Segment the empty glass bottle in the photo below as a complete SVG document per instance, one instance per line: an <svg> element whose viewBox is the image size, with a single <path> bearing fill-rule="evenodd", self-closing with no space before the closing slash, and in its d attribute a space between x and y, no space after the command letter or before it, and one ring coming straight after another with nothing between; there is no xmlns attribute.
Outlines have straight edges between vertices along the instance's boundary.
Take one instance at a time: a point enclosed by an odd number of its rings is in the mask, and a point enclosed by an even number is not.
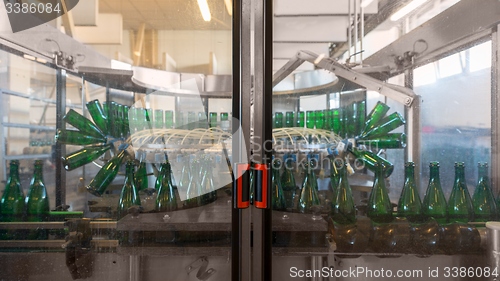
<svg viewBox="0 0 500 281"><path fill-rule="evenodd" d="M147 166L147 164L144 158L146 156L142 155L141 160L141 161L137 170L134 175L134 179L136 187L138 191L144 190L148 188L148 176L146 164Z"/></svg>
<svg viewBox="0 0 500 281"><path fill-rule="evenodd" d="M111 145L107 144L108 145L87 146L77 151L67 155L62 158L63 166L67 171L69 171L82 166L91 162L95 160L100 156L110 149Z"/></svg>
<svg viewBox="0 0 500 281"><path fill-rule="evenodd" d="M77 145L86 145L104 143L107 141L105 137L96 137L89 135L86 134L79 131L58 129L55 137L56 141L62 144Z"/></svg>
<svg viewBox="0 0 500 281"><path fill-rule="evenodd" d="M471 198L466 184L465 175L465 166L463 162L455 162L455 178L453 188L449 198L448 205L448 216L449 222L461 222L466 223L474 220L474 211Z"/></svg>
<svg viewBox="0 0 500 281"><path fill-rule="evenodd" d="M354 137L356 133L357 120L356 111L356 103L351 103L345 107L343 112L344 114L343 118L344 122L345 132L348 138L349 137Z"/></svg>
<svg viewBox="0 0 500 281"><path fill-rule="evenodd" d="M495 200L490 187L490 182L488 174L488 163L478 163L478 182L476 187L472 198L472 202L474 209L474 217L476 222L495 221L497 218L497 208Z"/></svg>
<svg viewBox="0 0 500 281"><path fill-rule="evenodd" d="M404 184L399 200L398 204L397 211L399 217L406 217L409 222L416 222L421 220L422 212L422 205L418 189L415 180L414 172L415 164L412 162L407 162L405 165L405 179Z"/></svg>
<svg viewBox="0 0 500 281"><path fill-rule="evenodd" d="M99 138L105 138L105 135L99 128L86 118L77 112L72 109L71 108L65 116L64 115L64 120L69 124L76 128L77 129L81 132L88 135Z"/></svg>
<svg viewBox="0 0 500 281"><path fill-rule="evenodd" d="M198 160L194 160L191 164L189 175L189 183L186 190L186 200L183 202L185 207L189 208L202 206L204 203L202 199L203 191L201 185L201 180L199 176L199 164Z"/></svg>
<svg viewBox="0 0 500 281"><path fill-rule="evenodd" d="M375 176L372 190L371 191L367 206L367 216L373 221L377 223L387 223L393 221L392 212L392 205L390 201L387 189L385 184L384 169L383 165L380 163L375 163Z"/></svg>
<svg viewBox="0 0 500 281"><path fill-rule="evenodd" d="M285 127L293 127L294 125L293 126L294 118L294 112L290 111L287 111L285 115Z"/></svg>
<svg viewBox="0 0 500 281"><path fill-rule="evenodd" d="M333 109L333 118L331 126L331 130L336 134L340 136L342 136L342 114L343 116L342 109Z"/></svg>
<svg viewBox="0 0 500 281"><path fill-rule="evenodd" d="M122 150L116 155L111 158L99 171L96 175L91 181L87 187L87 190L91 193L96 196L100 196L104 193L106 189L116 176L119 170L121 164L126 154L125 150Z"/></svg>
<svg viewBox="0 0 500 281"><path fill-rule="evenodd" d="M165 110L165 128L169 129L174 128L174 118L173 120L174 114L172 110Z"/></svg>
<svg viewBox="0 0 500 281"><path fill-rule="evenodd" d="M316 110L315 113L315 125L316 129L324 129L325 123L325 111L323 110Z"/></svg>
<svg viewBox="0 0 500 281"><path fill-rule="evenodd" d="M87 103L86 106L94 122L101 131L106 134L108 133L108 117L106 113L100 103L99 100L95 99Z"/></svg>
<svg viewBox="0 0 500 281"><path fill-rule="evenodd" d="M423 202L422 209L424 217L429 218L434 218L439 224L443 224L447 222L447 205L445 197L441 186L439 172L439 162L434 161L430 163L430 177L428 186Z"/></svg>
<svg viewBox="0 0 500 281"><path fill-rule="evenodd" d="M306 114L306 127L310 129L314 129L315 123L315 112L313 111L307 111Z"/></svg>
<svg viewBox="0 0 500 281"><path fill-rule="evenodd" d="M303 128L304 128L305 124L305 116L303 111L299 111L297 114L297 116L296 127Z"/></svg>
<svg viewBox="0 0 500 281"><path fill-rule="evenodd" d="M135 205L140 206L141 204L137 189L134 182L134 164L132 161L128 161L126 165L126 173L125 182L122 189L119 200L118 204L117 213L117 218L118 220L124 217L128 214L128 209Z"/></svg>
<svg viewBox="0 0 500 281"><path fill-rule="evenodd" d="M377 137L381 137L387 134L393 130L405 124L405 121L403 117L398 112L394 112L380 121L380 125L377 126L371 130L361 135L360 139L373 139Z"/></svg>
<svg viewBox="0 0 500 281"><path fill-rule="evenodd" d="M43 160L35 160L34 169L34 175L32 179L30 184L30 188L27 196L25 200L26 202L26 211L27 221L32 222L36 222L47 221L48 219L50 209L49 204L49 200L47 195L47 191L44 183L43 176ZM48 239L48 234L47 230L41 229L31 231L28 235L28 239L32 240L34 239L39 240L43 240Z"/></svg>
<svg viewBox="0 0 500 281"><path fill-rule="evenodd" d="M274 128L283 128L283 113L281 112L276 112L274 115Z"/></svg>
<svg viewBox="0 0 500 281"><path fill-rule="evenodd" d="M25 198L23 193L19 176L19 160L12 160L10 163L10 171L9 176L7 180L4 192L0 202L0 221L9 222L22 221L25 208Z"/></svg>
<svg viewBox="0 0 500 281"><path fill-rule="evenodd" d="M284 171L281 176L281 182L284 194L287 209L293 209L294 205L294 201L295 193L297 188L294 175L293 174L293 159L287 155L285 155L284 158Z"/></svg>
<svg viewBox="0 0 500 281"><path fill-rule="evenodd" d="M156 109L154 112L154 128L157 129L162 129L163 127L163 121L164 119L163 114L163 110L161 109Z"/></svg>
<svg viewBox="0 0 500 281"><path fill-rule="evenodd" d="M386 105L386 104L379 101L378 101L374 108L372 110L366 118L365 126L364 127L362 133L363 134L368 132L374 128L379 125L380 121L384 118L388 111L389 111L390 107Z"/></svg>
<svg viewBox="0 0 500 281"><path fill-rule="evenodd" d="M202 166L203 165L201 176L201 186L205 193L202 200L207 203L215 201L217 198L217 193L215 189L214 190L213 174L213 170L211 158L207 156L203 160Z"/></svg>
<svg viewBox="0 0 500 281"><path fill-rule="evenodd" d="M356 161L359 160L363 161L363 162L366 167L367 168L373 172L375 172L375 164L378 163L382 163L383 165L384 171L384 175L385 177L389 177L392 173L394 169L394 167L392 163L372 152L368 150L359 149L355 147L348 147L348 150L356 157ZM357 165L359 164L361 163L357 163Z"/></svg>
<svg viewBox="0 0 500 281"><path fill-rule="evenodd" d="M366 121L366 102L364 101L358 101L356 107L356 115L357 121L356 128L356 132L355 134L356 136L360 134L364 128Z"/></svg>
<svg viewBox="0 0 500 281"><path fill-rule="evenodd" d="M332 198L336 195L339 183L340 177L340 169L342 168L341 163L336 163L336 159L331 158L333 159L330 159L330 183L329 185L332 192Z"/></svg>
<svg viewBox="0 0 500 281"><path fill-rule="evenodd" d="M340 174L337 188L332 200L331 205L330 215L334 222L341 224L353 224L356 220L356 211L353 197L351 188L348 182L347 175L347 167L345 163L338 170Z"/></svg>
<svg viewBox="0 0 500 281"><path fill-rule="evenodd" d="M303 213L312 213L311 207L314 206L320 205L320 201L318 195L318 187L315 175L314 176L314 171L312 167L313 163L304 163L304 169L306 173L302 186L301 193L298 204L297 208L298 212Z"/></svg>
<svg viewBox="0 0 500 281"><path fill-rule="evenodd" d="M275 210L279 210L281 211L286 210L286 203L280 177L279 170L281 166L281 162L278 158L273 160L272 169L272 209Z"/></svg>
<svg viewBox="0 0 500 281"><path fill-rule="evenodd" d="M161 178L158 191L156 202L156 210L160 212L168 212L177 210L178 206L177 205L177 201L171 179L171 167L168 159L165 164L164 162L161 166L160 174L158 178Z"/></svg>
<svg viewBox="0 0 500 281"><path fill-rule="evenodd" d="M363 144L367 146L370 150L375 149L385 149L390 148L394 149L407 147L406 146L406 135L403 133L391 133L384 136L373 139L367 140L359 140L358 142Z"/></svg>
<svg viewBox="0 0 500 281"><path fill-rule="evenodd" d="M211 128L213 127L217 127L217 113L215 112L210 112L209 115L210 119L210 123L209 123Z"/></svg>

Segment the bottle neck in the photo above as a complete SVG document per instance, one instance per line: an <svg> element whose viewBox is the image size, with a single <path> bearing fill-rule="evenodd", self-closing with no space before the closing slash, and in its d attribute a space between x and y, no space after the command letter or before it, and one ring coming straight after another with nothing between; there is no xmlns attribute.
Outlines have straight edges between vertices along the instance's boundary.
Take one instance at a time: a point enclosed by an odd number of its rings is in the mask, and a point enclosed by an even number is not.
<svg viewBox="0 0 500 281"><path fill-rule="evenodd" d="M11 164L10 167L10 178L17 179L19 179L19 166L16 164Z"/></svg>
<svg viewBox="0 0 500 281"><path fill-rule="evenodd" d="M464 182L465 180L465 176L464 167L462 166L458 166L460 167L455 167L455 178L456 182L458 180Z"/></svg>
<svg viewBox="0 0 500 281"><path fill-rule="evenodd" d="M430 168L430 177L431 181L432 179L439 180L440 176L439 175L439 167L433 166L431 167Z"/></svg>
<svg viewBox="0 0 500 281"><path fill-rule="evenodd" d="M128 182L132 182L134 178L134 165L131 163L127 163L126 168L126 181Z"/></svg>
<svg viewBox="0 0 500 281"><path fill-rule="evenodd" d="M43 166L41 165L35 165L35 168L33 180L36 181L43 181Z"/></svg>
<svg viewBox="0 0 500 281"><path fill-rule="evenodd" d="M483 166L479 166L478 169L478 175L479 179L484 178L488 178L488 171L487 167Z"/></svg>
<svg viewBox="0 0 500 281"><path fill-rule="evenodd" d="M405 176L406 180L410 180L413 181L414 179L414 167L412 166L408 166L406 167L405 168Z"/></svg>

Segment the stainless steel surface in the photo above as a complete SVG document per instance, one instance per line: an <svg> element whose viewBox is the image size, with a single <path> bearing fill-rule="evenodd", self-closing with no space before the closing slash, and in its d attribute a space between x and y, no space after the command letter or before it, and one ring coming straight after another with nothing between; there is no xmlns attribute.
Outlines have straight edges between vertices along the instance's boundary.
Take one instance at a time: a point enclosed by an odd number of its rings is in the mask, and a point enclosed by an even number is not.
<svg viewBox="0 0 500 281"><path fill-rule="evenodd" d="M140 276L141 264L141 256L137 255L131 255L129 258L129 269L130 275L129 280L132 281L139 281L141 280Z"/></svg>
<svg viewBox="0 0 500 281"><path fill-rule="evenodd" d="M357 73L354 69L350 69L330 58L322 58L319 62L315 61L318 59L318 55L307 51L299 51L294 59L293 57L292 59L273 75L273 86L277 85L280 81L290 74L301 64L306 61L313 63L319 68L332 72L336 75L361 86L368 90L375 91L404 105L410 107L416 95L412 90L407 88L383 82L380 81L365 74Z"/></svg>
<svg viewBox="0 0 500 281"><path fill-rule="evenodd" d="M232 79L231 75L207 75L204 80L205 86L205 91L208 92L232 92Z"/></svg>
<svg viewBox="0 0 500 281"><path fill-rule="evenodd" d="M55 145L55 151L54 155L55 159L54 163L55 167L55 207L66 205L66 171L63 171L63 164L62 159L66 154L66 145L56 142ZM66 80L67 74L66 70L62 69L57 69L56 74L56 128L65 130L66 126L66 123L63 119L66 113L67 96L66 91Z"/></svg>
<svg viewBox="0 0 500 281"><path fill-rule="evenodd" d="M64 222L0 222L0 229L35 229L39 228L48 229L65 229ZM116 229L116 221L91 221L90 224L91 229Z"/></svg>
<svg viewBox="0 0 500 281"><path fill-rule="evenodd" d="M52 248L61 250L63 245L67 241L63 240L0 240L0 248L7 249L17 249L42 248L46 249L48 248ZM95 249L102 248L106 248L108 249L112 248L116 249L119 244L118 240L100 239L95 239L91 241L91 246Z"/></svg>
<svg viewBox="0 0 500 281"><path fill-rule="evenodd" d="M463 0L434 17L424 24L401 37L396 41L385 47L376 53L365 59L365 63L371 65L389 65L394 72L397 68L395 62L395 58L403 55L404 52L411 51L418 52L415 60L415 64L420 65L428 62L430 57L434 57L445 48L463 38L480 34L484 31L491 33L491 28L496 27L500 19L500 2L496 0L485 0L481 2L481 5L477 5L477 1L473 0ZM423 46L417 49L415 44L417 40L425 40L427 47ZM455 49L459 46L454 46Z"/></svg>
<svg viewBox="0 0 500 281"><path fill-rule="evenodd" d="M487 251L488 259L487 264L492 268L500 268L500 222L486 222L487 234ZM491 280L499 280L498 277Z"/></svg>
<svg viewBox="0 0 500 281"><path fill-rule="evenodd" d="M338 78L333 73L322 70L315 70L311 71L301 72L293 74L294 80L294 90L299 90L307 88L311 88L320 86L333 84L338 82Z"/></svg>

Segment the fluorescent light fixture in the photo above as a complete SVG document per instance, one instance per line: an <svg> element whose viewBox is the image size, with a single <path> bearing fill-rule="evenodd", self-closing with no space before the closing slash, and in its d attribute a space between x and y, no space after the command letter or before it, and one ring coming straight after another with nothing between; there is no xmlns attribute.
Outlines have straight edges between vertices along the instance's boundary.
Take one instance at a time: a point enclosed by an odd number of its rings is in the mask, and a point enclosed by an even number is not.
<svg viewBox="0 0 500 281"><path fill-rule="evenodd" d="M208 0L197 0L199 8L200 8L201 13L204 20L205 21L209 22L211 20L211 16L207 1Z"/></svg>
<svg viewBox="0 0 500 281"><path fill-rule="evenodd" d="M36 61L43 64L44 64L48 62L44 59L40 58L36 58Z"/></svg>
<svg viewBox="0 0 500 281"><path fill-rule="evenodd" d="M26 59L28 59L34 61L36 60L36 57L26 54L25 54L22 56Z"/></svg>
<svg viewBox="0 0 500 281"><path fill-rule="evenodd" d="M363 8L365 8L371 4L374 0L364 0L362 1L360 6Z"/></svg>
<svg viewBox="0 0 500 281"><path fill-rule="evenodd" d="M390 20L393 21L397 21L399 20L426 2L428 1L426 0L414 0L399 10L390 17Z"/></svg>
<svg viewBox="0 0 500 281"><path fill-rule="evenodd" d="M141 52L137 51L135 51L132 53L136 56L140 57L141 56Z"/></svg>
<svg viewBox="0 0 500 281"><path fill-rule="evenodd" d="M226 8L227 11L230 16L232 16L232 0L224 0L224 1Z"/></svg>

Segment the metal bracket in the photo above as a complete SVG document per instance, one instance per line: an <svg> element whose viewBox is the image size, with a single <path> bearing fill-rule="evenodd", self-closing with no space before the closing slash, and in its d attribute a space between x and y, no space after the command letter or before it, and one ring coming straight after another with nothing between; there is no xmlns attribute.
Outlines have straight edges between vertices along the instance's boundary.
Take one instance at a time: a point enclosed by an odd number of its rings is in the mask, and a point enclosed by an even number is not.
<svg viewBox="0 0 500 281"><path fill-rule="evenodd" d="M396 85L380 81L363 73L358 72L343 65L331 58L322 58L318 55L312 52L302 50L297 53L294 58L290 59L284 66L273 75L273 87L275 86L306 61L312 63L317 67L331 72L340 77L364 87L368 90L375 91L396 101L408 107L411 107L414 99L417 95L411 89Z"/></svg>
<svg viewBox="0 0 500 281"><path fill-rule="evenodd" d="M207 271L208 263L209 263L207 257L200 257L192 263L185 268L188 275L193 271L199 268L198 272L197 272L196 276L198 280L204 281L208 279L217 272L216 271L216 270L210 267Z"/></svg>

